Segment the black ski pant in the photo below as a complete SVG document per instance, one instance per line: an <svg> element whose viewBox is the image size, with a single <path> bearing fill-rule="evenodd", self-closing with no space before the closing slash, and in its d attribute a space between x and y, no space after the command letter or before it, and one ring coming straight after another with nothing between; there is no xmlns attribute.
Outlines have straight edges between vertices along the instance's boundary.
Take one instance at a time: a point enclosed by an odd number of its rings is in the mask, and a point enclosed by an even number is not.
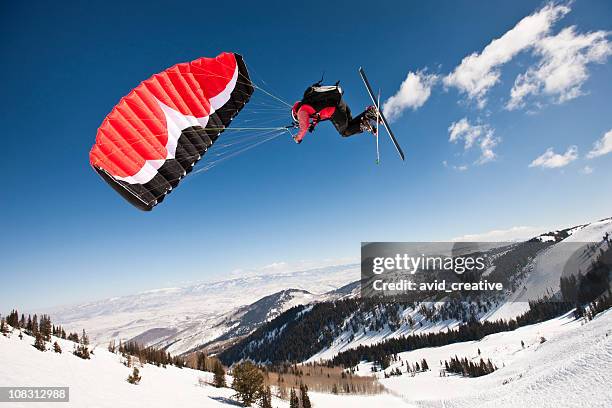
<svg viewBox="0 0 612 408"><path fill-rule="evenodd" d="M331 118L332 123L343 137L348 137L357 134L362 133L361 128L361 123L362 119L365 114L365 111L353 118L350 109L342 98L337 106L335 111Z"/></svg>

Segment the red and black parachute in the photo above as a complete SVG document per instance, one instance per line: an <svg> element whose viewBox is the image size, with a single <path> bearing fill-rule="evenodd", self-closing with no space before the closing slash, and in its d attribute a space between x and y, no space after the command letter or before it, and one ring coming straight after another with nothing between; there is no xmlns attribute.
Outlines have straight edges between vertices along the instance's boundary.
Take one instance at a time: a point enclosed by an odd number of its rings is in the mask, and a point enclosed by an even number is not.
<svg viewBox="0 0 612 408"><path fill-rule="evenodd" d="M148 211L161 202L165 197L195 165L249 100L254 90L245 63L240 55L233 53L223 53L215 58L202 58L186 63L180 63L143 81L118 103L106 117L98 130L95 144L90 152L90 163L106 182L130 203L140 209Z"/></svg>

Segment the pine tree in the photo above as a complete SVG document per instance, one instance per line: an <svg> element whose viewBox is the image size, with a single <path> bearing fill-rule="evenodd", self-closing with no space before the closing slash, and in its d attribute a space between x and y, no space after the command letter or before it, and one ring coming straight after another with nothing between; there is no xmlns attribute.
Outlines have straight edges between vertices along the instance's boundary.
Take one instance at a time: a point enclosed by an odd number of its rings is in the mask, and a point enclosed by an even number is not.
<svg viewBox="0 0 612 408"><path fill-rule="evenodd" d="M46 351L46 348L44 339L41 333L39 332L38 331L35 335L35 340L34 347L39 350L42 351Z"/></svg>
<svg viewBox="0 0 612 408"><path fill-rule="evenodd" d="M73 352L73 354L83 359L90 359L90 352L88 349L88 339L84 329L83 333L80 341Z"/></svg>
<svg viewBox="0 0 612 408"><path fill-rule="evenodd" d="M213 370L214 375L213 382L214 386L218 388L226 387L225 371L220 361L216 361Z"/></svg>
<svg viewBox="0 0 612 408"><path fill-rule="evenodd" d="M425 358L424 360L423 358L421 366L423 371L425 371L429 370L429 367L427 362Z"/></svg>
<svg viewBox="0 0 612 408"><path fill-rule="evenodd" d="M308 394L308 389L306 385L302 383L301 385L300 383L300 399L302 404L302 408L312 408L312 407Z"/></svg>
<svg viewBox="0 0 612 408"><path fill-rule="evenodd" d="M19 316L17 310L12 310L5 320L6 320L6 323L14 328L18 328L19 326Z"/></svg>
<svg viewBox="0 0 612 408"><path fill-rule="evenodd" d="M87 346L89 345L89 339L85 331L85 329L84 328L82 332L81 343L82 345Z"/></svg>
<svg viewBox="0 0 612 408"><path fill-rule="evenodd" d="M127 379L127 380L130 384L137 385L138 385L141 379L141 377L139 374L139 369L136 367L134 367L133 370L132 374L130 374Z"/></svg>
<svg viewBox="0 0 612 408"><path fill-rule="evenodd" d="M49 341L51 340L52 328L50 317L46 315L42 315L40 321L40 331L45 341Z"/></svg>
<svg viewBox="0 0 612 408"><path fill-rule="evenodd" d="M74 352L73 350L73 354L83 359L90 359L90 353L87 347L81 344L80 344L76 346Z"/></svg>
<svg viewBox="0 0 612 408"><path fill-rule="evenodd" d="M61 355L62 351L60 345L59 345L56 340L56 342L54 342L53 347L53 348L56 353L60 353Z"/></svg>
<svg viewBox="0 0 612 408"><path fill-rule="evenodd" d="M4 318L3 318L1 319L0 320L0 333L5 336L7 335L9 330Z"/></svg>
<svg viewBox="0 0 612 408"><path fill-rule="evenodd" d="M236 392L235 397L247 407L259 399L259 397L263 389L263 376L257 367L249 361L245 361L235 366L233 370L234 379L233 380L232 387Z"/></svg>
<svg viewBox="0 0 612 408"><path fill-rule="evenodd" d="M299 399L294 389L292 388L290 392L290 408L300 408L299 405Z"/></svg>
<svg viewBox="0 0 612 408"><path fill-rule="evenodd" d="M261 396L260 405L261 408L272 408L272 394L269 386L268 386L264 388L264 389Z"/></svg>

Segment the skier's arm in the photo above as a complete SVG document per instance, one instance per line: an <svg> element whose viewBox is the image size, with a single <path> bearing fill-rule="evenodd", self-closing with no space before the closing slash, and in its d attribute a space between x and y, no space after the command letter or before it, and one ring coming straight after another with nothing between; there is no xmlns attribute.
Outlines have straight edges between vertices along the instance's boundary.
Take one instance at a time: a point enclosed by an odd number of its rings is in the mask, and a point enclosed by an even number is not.
<svg viewBox="0 0 612 408"><path fill-rule="evenodd" d="M299 126L299 131L295 138L299 143L303 139L305 135L309 130L311 126L310 121L310 116L315 112L313 108L305 105L301 107L297 114L298 118Z"/></svg>

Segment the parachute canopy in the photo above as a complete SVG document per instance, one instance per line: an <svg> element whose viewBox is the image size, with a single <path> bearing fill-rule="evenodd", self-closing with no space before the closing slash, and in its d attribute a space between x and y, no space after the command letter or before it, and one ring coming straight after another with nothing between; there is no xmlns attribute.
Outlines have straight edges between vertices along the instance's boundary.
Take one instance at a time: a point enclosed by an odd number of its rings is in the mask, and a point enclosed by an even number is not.
<svg viewBox="0 0 612 408"><path fill-rule="evenodd" d="M139 209L148 211L161 202L201 158L250 99L254 89L245 64L241 56L234 53L223 53L215 58L202 58L186 63L177 64L143 81L118 103L106 117L97 132L96 141L90 152L90 163L99 175L124 198Z"/></svg>

